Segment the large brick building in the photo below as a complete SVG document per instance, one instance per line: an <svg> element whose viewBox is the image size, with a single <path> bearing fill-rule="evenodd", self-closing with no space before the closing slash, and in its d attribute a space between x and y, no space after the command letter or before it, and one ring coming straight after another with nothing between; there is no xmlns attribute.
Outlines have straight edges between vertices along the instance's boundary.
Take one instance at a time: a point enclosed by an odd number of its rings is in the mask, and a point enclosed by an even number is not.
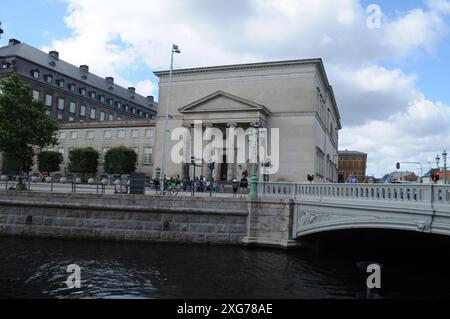
<svg viewBox="0 0 450 319"><path fill-rule="evenodd" d="M339 183L347 183L351 181L351 178L355 178L360 183L365 182L366 176L367 154L362 152L352 151L344 150L346 151L339 151L338 180Z"/></svg>
<svg viewBox="0 0 450 319"><path fill-rule="evenodd" d="M152 96L145 97L136 93L133 87L125 88L114 83L114 79L110 77L103 78L89 72L89 68L86 64L78 67L60 59L58 52L54 51L47 53L12 38L8 45L0 48L0 79L7 77L15 72L32 87L33 98L42 100L47 107L47 112L60 123L79 122L96 122L119 121L142 119L153 119L156 114L156 103Z"/></svg>

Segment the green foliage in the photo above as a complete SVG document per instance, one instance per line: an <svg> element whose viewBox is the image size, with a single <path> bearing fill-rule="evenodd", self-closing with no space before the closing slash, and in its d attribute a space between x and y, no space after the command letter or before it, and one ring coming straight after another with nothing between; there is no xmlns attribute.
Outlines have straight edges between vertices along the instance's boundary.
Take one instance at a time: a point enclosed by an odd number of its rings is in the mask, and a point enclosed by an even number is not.
<svg viewBox="0 0 450 319"><path fill-rule="evenodd" d="M31 88L27 83L19 78L17 74L13 74L8 78L0 82L0 88L2 93L0 95L0 150L8 155L8 157L16 159L19 167L19 171L28 171L32 164L34 154L46 147L58 143L55 134L58 129L58 123L45 113L46 108L42 101L33 101Z"/></svg>
<svg viewBox="0 0 450 319"><path fill-rule="evenodd" d="M61 153L52 151L42 151L37 155L38 159L38 168L41 173L46 173L48 174L52 172L59 171L59 168L63 160L63 157Z"/></svg>
<svg viewBox="0 0 450 319"><path fill-rule="evenodd" d="M113 148L107 151L105 155L105 162L104 166L105 168L105 172L109 174L117 174L121 175L125 174L129 174L135 171L136 169L137 155L135 151L125 147L121 146L119 147Z"/></svg>
<svg viewBox="0 0 450 319"><path fill-rule="evenodd" d="M84 177L85 174L96 174L98 165L99 154L94 148L89 147L87 148L80 148L71 150L69 154L69 158L70 162L68 166L68 170L73 173L79 173Z"/></svg>

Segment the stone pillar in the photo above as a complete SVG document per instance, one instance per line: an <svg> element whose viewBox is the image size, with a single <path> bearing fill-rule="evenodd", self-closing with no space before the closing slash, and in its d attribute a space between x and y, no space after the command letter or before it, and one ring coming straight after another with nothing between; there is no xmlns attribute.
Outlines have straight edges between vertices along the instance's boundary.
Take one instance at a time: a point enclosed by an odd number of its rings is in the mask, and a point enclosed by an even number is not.
<svg viewBox="0 0 450 319"><path fill-rule="evenodd" d="M209 158L203 158L202 175L208 180L212 179L211 178L211 172L208 166L208 161L212 160ZM205 130L213 127L213 124L211 123L207 123L203 125L205 129ZM204 145L205 147L205 142Z"/></svg>
<svg viewBox="0 0 450 319"><path fill-rule="evenodd" d="M229 140L229 136L227 133L227 152L230 151L229 145L232 145L232 149L233 155L232 162L229 162L228 156L228 152L227 155L227 180L232 180L235 176L236 178L237 170L237 149L235 143L234 144L235 140L234 136L232 141ZM236 129L237 127L237 123L228 123L227 126L231 129Z"/></svg>
<svg viewBox="0 0 450 319"><path fill-rule="evenodd" d="M192 145L191 146L192 140L192 125L188 123L183 123L183 128L187 129L186 133L189 132L189 134L187 134L183 137L184 149L184 162L182 165L182 173L181 175L182 179L188 179L190 174L190 166L187 164L190 163L191 159L190 160L192 149L191 151Z"/></svg>

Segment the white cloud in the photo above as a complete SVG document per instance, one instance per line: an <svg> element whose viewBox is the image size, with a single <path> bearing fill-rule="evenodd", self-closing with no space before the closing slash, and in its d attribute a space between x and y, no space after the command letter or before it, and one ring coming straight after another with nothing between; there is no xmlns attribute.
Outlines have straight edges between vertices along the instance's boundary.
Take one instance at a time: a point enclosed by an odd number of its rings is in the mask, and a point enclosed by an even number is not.
<svg viewBox="0 0 450 319"><path fill-rule="evenodd" d="M139 79L135 84L124 78L144 64L154 70L169 68L171 43L179 44L183 54L176 56L175 66L185 67L284 59L322 57L335 90L345 128L340 139L341 146L369 152L369 168L378 174L390 169L392 162L399 159L425 158L434 145L445 146L446 139L445 130L439 131L433 123L448 126L448 108L440 103L429 101L415 86L416 75L406 73L400 69L380 67L381 61L401 62L405 59L416 58L433 51L447 37L446 15L450 15L450 2L442 0L427 0L424 7L411 10L393 18L383 16L381 29L369 29L366 24L367 13L358 0L155 0L148 1L130 0L64 0L68 5L67 25L73 30L72 36L53 42L52 47L61 52L62 58L74 63L90 65L92 71L103 76L114 76L121 85L134 85L143 95L155 94L158 86L147 79Z"/></svg>

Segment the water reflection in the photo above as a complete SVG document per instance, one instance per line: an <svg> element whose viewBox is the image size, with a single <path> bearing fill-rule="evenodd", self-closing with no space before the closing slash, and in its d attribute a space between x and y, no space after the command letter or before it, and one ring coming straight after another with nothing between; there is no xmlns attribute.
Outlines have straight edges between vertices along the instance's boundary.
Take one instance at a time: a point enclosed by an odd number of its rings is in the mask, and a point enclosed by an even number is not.
<svg viewBox="0 0 450 319"><path fill-rule="evenodd" d="M306 251L289 251L266 249L250 249L242 247L223 247L125 243L114 243L13 238L0 238L0 298L210 298L354 298L364 292L364 278L356 267L356 257L340 253L321 253ZM386 279L399 284L391 286L385 293L388 297L407 297L408 287L402 288L404 284L400 275L404 270L399 264L396 268L387 266ZM78 264L81 268L81 289L68 289L65 283L68 275L65 270L69 264ZM424 291L415 290L413 297L450 297L447 289L429 291L429 287L423 286ZM448 281L449 275L434 278L434 273L418 274L409 268L409 275L426 277L427 281L438 282Z"/></svg>

